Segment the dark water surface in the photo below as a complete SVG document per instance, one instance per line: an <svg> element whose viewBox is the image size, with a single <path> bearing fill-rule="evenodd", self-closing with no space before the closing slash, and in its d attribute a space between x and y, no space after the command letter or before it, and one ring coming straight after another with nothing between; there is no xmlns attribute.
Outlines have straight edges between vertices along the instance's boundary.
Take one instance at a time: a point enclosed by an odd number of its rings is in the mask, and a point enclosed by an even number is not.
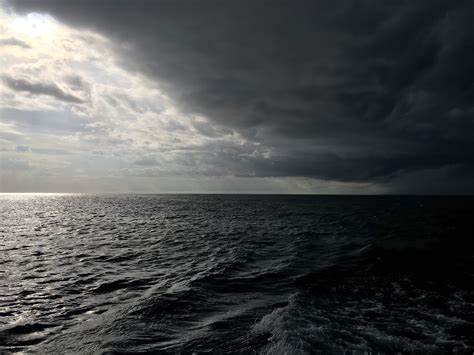
<svg viewBox="0 0 474 355"><path fill-rule="evenodd" d="M392 353L397 351L448 352L456 351L470 353L474 351L474 279L473 274L474 198L448 197L251 196L173 195L127 195L115 196L59 195L0 195L0 352L79 353L201 352L308 353L316 352L373 351Z"/></svg>

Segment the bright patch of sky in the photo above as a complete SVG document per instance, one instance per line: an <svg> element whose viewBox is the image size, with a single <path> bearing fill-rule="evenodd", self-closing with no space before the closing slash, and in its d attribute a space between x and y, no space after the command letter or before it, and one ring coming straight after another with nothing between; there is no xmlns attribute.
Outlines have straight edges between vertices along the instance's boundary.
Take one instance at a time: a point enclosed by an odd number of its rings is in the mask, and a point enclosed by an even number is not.
<svg viewBox="0 0 474 355"><path fill-rule="evenodd" d="M1 158L0 191L82 191L125 192L130 191L151 192L316 192L320 189L327 192L354 191L354 187L365 191L372 186L364 184L325 182L313 179L269 178L253 178L250 170L246 178L236 177L234 166L240 164L248 157L270 158L272 152L260 144L246 140L233 130L217 126L204 117L182 112L156 81L149 80L139 73L127 71L118 64L109 40L96 33L70 28L47 15L35 13L20 16L0 10L0 150Z"/></svg>

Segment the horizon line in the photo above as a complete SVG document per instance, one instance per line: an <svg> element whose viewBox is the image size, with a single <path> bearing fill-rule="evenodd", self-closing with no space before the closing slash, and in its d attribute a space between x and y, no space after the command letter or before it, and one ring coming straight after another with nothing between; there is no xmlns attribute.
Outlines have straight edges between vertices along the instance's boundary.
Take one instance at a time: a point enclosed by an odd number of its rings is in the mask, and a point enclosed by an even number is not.
<svg viewBox="0 0 474 355"><path fill-rule="evenodd" d="M453 196L458 197L474 197L474 194L470 193L389 193L375 193L371 194L347 193L291 193L285 192L281 193L249 192L172 192L35 192L31 191L29 192L0 192L0 195L233 195L278 196L365 196L367 197L372 196L376 197L387 196L406 196L445 197Z"/></svg>

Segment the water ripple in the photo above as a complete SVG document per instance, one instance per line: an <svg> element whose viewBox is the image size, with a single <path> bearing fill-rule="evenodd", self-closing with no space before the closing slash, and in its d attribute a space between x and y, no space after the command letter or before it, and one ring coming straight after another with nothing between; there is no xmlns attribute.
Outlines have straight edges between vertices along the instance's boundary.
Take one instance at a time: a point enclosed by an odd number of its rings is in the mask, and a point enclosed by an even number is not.
<svg viewBox="0 0 474 355"><path fill-rule="evenodd" d="M0 203L0 351L52 353L155 352L211 352L312 353L316 348L324 352L365 351L394 352L472 352L474 348L474 304L472 243L474 202L473 198L256 196L142 195L99 196L87 195L1 195Z"/></svg>

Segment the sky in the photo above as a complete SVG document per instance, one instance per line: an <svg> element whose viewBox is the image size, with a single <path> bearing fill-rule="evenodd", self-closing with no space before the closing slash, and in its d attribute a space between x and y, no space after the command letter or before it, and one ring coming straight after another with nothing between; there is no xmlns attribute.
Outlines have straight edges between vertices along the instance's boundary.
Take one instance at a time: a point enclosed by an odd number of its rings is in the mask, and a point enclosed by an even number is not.
<svg viewBox="0 0 474 355"><path fill-rule="evenodd" d="M356 194L474 194L474 1L412 1L198 0L117 1L0 0L0 192L289 193Z"/></svg>

